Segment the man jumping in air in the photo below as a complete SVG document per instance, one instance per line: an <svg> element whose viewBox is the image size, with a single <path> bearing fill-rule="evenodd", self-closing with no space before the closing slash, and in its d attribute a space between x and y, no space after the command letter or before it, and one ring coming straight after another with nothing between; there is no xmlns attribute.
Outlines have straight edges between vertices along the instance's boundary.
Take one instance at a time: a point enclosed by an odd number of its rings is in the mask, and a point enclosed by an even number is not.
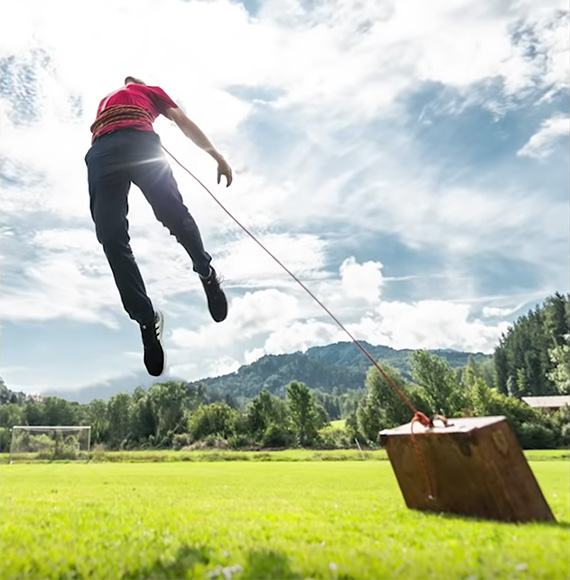
<svg viewBox="0 0 570 580"><path fill-rule="evenodd" d="M87 164L91 214L94 222L97 238L102 245L113 274L124 308L130 317L140 325L144 352L144 363L150 375L159 376L164 371L165 357L162 343L163 315L154 309L131 249L128 231L128 193L132 182L138 186L150 204L156 217L170 232L188 253L204 288L210 313L216 323L226 319L228 308L227 301L215 271L211 264L211 256L205 251L198 227L184 203L176 182L162 150L159 136L153 130L152 124L160 114L175 122L185 135L199 147L211 155L217 163L217 182L225 175L228 187L232 181L232 169L205 135L161 88L147 85L141 80L128 76L125 80L125 86L106 96L99 105L96 118L91 127L92 145L85 158Z"/></svg>

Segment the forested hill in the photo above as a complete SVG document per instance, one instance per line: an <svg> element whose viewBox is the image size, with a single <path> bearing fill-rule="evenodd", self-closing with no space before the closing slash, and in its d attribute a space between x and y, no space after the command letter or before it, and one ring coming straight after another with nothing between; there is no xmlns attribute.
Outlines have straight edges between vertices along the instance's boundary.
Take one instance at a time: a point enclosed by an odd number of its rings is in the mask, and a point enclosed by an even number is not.
<svg viewBox="0 0 570 580"><path fill-rule="evenodd" d="M195 381L192 385L203 384L210 390L215 390L239 399L249 399L254 397L264 388L279 396L283 396L287 385L293 380L303 382L311 388L327 393L336 394L363 389L366 373L371 364L369 360L356 345L350 342L342 342L325 346L309 348L304 354L299 352L279 355L267 355L249 365L243 366L236 372L223 376ZM400 371L403 376L411 380L409 358L413 350L397 350L384 346L375 346L362 341L363 345L379 363L386 363ZM468 353L449 350L430 351L446 360L454 368L465 366L470 356L476 360L489 359L490 355Z"/></svg>
<svg viewBox="0 0 570 580"><path fill-rule="evenodd" d="M353 367L365 372L372 365L368 359L356 345L351 342L340 342L334 344L318 347L313 347L307 350L306 355L311 358L322 360L326 363L345 367ZM386 346L375 346L365 341L359 341L376 360L387 364L397 369L409 379L410 366L409 358L414 351L410 349L397 350ZM477 360L481 360L492 356L479 353L468 353L448 349L427 350L445 359L452 368L465 366L470 356Z"/></svg>

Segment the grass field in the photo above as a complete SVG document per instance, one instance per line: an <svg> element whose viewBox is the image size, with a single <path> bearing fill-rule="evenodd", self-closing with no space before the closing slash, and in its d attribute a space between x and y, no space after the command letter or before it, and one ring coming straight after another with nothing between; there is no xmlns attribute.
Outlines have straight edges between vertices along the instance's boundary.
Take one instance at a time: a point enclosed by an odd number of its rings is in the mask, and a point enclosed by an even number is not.
<svg viewBox="0 0 570 580"><path fill-rule="evenodd" d="M263 578L400 579L498 579L517 578L562 580L569 578L570 512L570 478L568 460L552 459L556 455L537 451L531 465L559 523L515 525L414 512L406 508L388 461L285 461L224 461L108 462L84 464L4 464L0 469L0 579L92 579L179 578L259 579Z"/></svg>
<svg viewBox="0 0 570 580"><path fill-rule="evenodd" d="M364 460L389 461L385 449L366 450L350 449L324 450L302 449L288 449L280 451L248 451L216 450L210 449L189 451L157 450L114 451L92 451L90 458L92 462L174 462L233 461L283 461L287 462L308 461L360 461ZM537 461L548 460L570 460L570 450L565 450L528 450L524 452L528 460ZM0 464L9 463L10 453L0 453ZM49 460L43 463L51 463Z"/></svg>

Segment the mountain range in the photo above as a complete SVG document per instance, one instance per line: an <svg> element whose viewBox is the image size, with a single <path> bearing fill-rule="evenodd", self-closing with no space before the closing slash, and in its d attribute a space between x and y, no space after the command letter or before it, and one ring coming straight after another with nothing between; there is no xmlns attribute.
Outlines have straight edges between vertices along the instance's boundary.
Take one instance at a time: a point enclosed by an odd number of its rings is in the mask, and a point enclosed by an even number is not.
<svg viewBox="0 0 570 580"><path fill-rule="evenodd" d="M264 388L280 396L284 395L286 386L293 380L303 382L311 388L327 393L339 394L364 388L366 373L372 363L353 342L341 342L333 344L310 348L305 352L275 355L266 355L251 364L242 366L235 372L222 376L205 378L188 383L192 385L202 384L209 390L214 390L240 400L247 400L253 398ZM78 391L53 391L41 393L45 396L51 395L82 403L86 403L96 398L107 400L119 392L132 392L138 385L147 388L157 382L163 382L171 380L185 381L184 377L177 377L165 374L158 381L143 373L121 377L108 383L92 385ZM408 349L397 350L386 346L374 345L361 341L362 345L379 364L386 363L399 371L407 379L411 379L410 355L415 351ZM428 351L443 358L454 368L465 366L470 357L479 360L490 358L490 355L444 349Z"/></svg>

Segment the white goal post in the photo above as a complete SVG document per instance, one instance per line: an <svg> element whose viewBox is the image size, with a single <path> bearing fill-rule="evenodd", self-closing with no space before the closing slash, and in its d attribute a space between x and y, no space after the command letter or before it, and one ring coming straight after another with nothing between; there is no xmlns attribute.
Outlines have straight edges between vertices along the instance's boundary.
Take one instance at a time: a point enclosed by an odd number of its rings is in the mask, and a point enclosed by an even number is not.
<svg viewBox="0 0 570 580"><path fill-rule="evenodd" d="M38 460L50 461L57 460L89 460L91 439L91 426L15 426L11 428L10 463L19 460L29 461Z"/></svg>

